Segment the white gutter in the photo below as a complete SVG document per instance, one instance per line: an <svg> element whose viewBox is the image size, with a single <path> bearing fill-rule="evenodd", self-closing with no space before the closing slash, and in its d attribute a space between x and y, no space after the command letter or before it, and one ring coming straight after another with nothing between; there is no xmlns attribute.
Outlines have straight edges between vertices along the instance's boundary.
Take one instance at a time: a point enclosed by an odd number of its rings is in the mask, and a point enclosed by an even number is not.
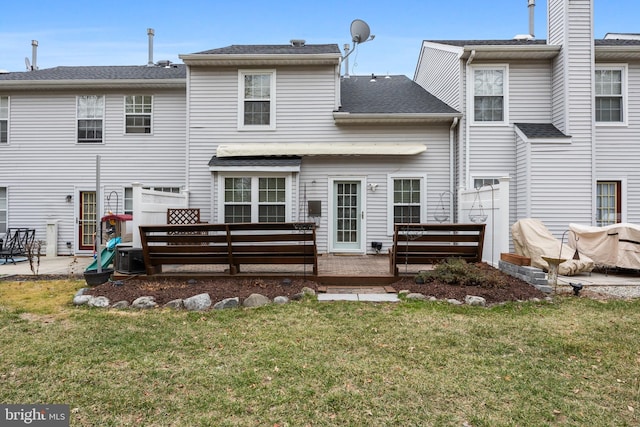
<svg viewBox="0 0 640 427"><path fill-rule="evenodd" d="M455 142L455 129L459 122L459 118L455 116L450 127L450 150L449 181L449 190L451 194L449 204L449 211L453 216L454 193L454 156L455 152L454 148ZM454 222L458 219L453 217L452 222Z"/></svg>
<svg viewBox="0 0 640 427"><path fill-rule="evenodd" d="M469 164L470 160L469 136L470 128L470 116L473 112L471 94L472 90L470 82L472 81L469 72L470 66L476 54L475 48L470 55L466 62L466 69L467 87L466 114L465 139L464 137L465 145L464 143L465 153L465 163L464 188L467 188L469 184L470 174L470 168Z"/></svg>

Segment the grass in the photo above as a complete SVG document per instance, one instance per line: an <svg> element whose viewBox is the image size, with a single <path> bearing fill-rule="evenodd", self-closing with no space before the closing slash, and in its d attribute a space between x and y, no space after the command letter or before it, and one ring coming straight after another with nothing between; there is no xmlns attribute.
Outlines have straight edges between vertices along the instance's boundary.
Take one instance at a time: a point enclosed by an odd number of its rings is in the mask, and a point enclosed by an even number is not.
<svg viewBox="0 0 640 427"><path fill-rule="evenodd" d="M71 425L125 426L130 425L175 426L209 425L224 426L389 426L546 426L626 426L639 425L640 395L640 301L596 301L583 298L562 297L551 304L510 304L491 308L455 307L442 303L404 302L398 304L320 303L312 300L280 306L195 313L154 310L142 312L70 307L69 302L79 282L55 285L66 291L65 302L53 310L50 304L39 305L7 299L9 282L0 282L0 383L0 403L68 403L72 409ZM23 282L21 291L51 294L51 283Z"/></svg>

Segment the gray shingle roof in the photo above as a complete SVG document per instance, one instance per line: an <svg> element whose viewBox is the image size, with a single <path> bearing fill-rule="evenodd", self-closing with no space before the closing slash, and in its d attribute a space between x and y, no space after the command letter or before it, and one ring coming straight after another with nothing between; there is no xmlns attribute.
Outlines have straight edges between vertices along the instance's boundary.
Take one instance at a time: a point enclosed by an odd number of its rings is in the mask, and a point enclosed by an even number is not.
<svg viewBox="0 0 640 427"><path fill-rule="evenodd" d="M306 45L297 47L290 45L234 45L195 53L195 54L228 55L294 55L298 54L302 55L323 54L341 54L337 44L322 44Z"/></svg>
<svg viewBox="0 0 640 427"><path fill-rule="evenodd" d="M636 46L640 48L640 40L626 39L595 39L595 46Z"/></svg>
<svg viewBox="0 0 640 427"><path fill-rule="evenodd" d="M78 80L151 80L174 79L186 79L186 66L183 64L173 64L169 67L148 66L63 66L32 71L18 72L13 72L4 74L0 74L0 80L35 81Z"/></svg>
<svg viewBox="0 0 640 427"><path fill-rule="evenodd" d="M341 97L342 105L339 111L351 113L378 113L385 114L393 113L400 114L404 113L409 114L413 113L422 114L434 113L445 114L457 114L457 111L425 90L415 82L403 75L394 75L389 78L385 76L377 76L375 82L371 82L371 76L353 76L341 79Z"/></svg>
<svg viewBox="0 0 640 427"><path fill-rule="evenodd" d="M290 166L300 166L301 162L301 158L296 156L286 157L264 157L260 156L244 157L230 157L220 158L214 155L209 162L209 166L214 167L216 166L221 167L230 167L234 166L241 167L252 167L256 166L263 167Z"/></svg>
<svg viewBox="0 0 640 427"><path fill-rule="evenodd" d="M515 123L514 125L518 127L528 138L537 139L565 138L569 138L571 136L566 135L558 129L552 124L548 123Z"/></svg>

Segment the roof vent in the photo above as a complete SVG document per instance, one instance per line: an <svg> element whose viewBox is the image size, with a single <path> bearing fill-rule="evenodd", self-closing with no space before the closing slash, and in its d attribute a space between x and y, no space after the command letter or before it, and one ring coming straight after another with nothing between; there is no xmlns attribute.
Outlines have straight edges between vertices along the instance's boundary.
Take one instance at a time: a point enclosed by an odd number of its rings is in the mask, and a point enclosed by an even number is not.
<svg viewBox="0 0 640 427"><path fill-rule="evenodd" d="M156 63L155 65L159 67L170 68L171 64L172 64L170 60L161 60L157 62Z"/></svg>
<svg viewBox="0 0 640 427"><path fill-rule="evenodd" d="M514 40L523 41L527 41L536 39L535 38L535 37L529 34L522 34L514 36Z"/></svg>
<svg viewBox="0 0 640 427"><path fill-rule="evenodd" d="M291 40L290 41L291 45L295 47L301 47L305 46L306 42L305 40L299 39L293 39Z"/></svg>

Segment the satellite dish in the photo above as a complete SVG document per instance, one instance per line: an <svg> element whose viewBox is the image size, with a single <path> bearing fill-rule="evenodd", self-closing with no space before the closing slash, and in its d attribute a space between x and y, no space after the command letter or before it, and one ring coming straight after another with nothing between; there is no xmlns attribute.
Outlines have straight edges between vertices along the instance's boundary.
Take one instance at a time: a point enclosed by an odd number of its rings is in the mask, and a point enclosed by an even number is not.
<svg viewBox="0 0 640 427"><path fill-rule="evenodd" d="M27 71L31 71L32 70L30 62L28 57L25 57L25 63Z"/></svg>
<svg viewBox="0 0 640 427"><path fill-rule="evenodd" d="M368 24L364 21L359 19L356 19L352 21L350 29L353 43L363 43L369 40L370 34L370 28Z"/></svg>

